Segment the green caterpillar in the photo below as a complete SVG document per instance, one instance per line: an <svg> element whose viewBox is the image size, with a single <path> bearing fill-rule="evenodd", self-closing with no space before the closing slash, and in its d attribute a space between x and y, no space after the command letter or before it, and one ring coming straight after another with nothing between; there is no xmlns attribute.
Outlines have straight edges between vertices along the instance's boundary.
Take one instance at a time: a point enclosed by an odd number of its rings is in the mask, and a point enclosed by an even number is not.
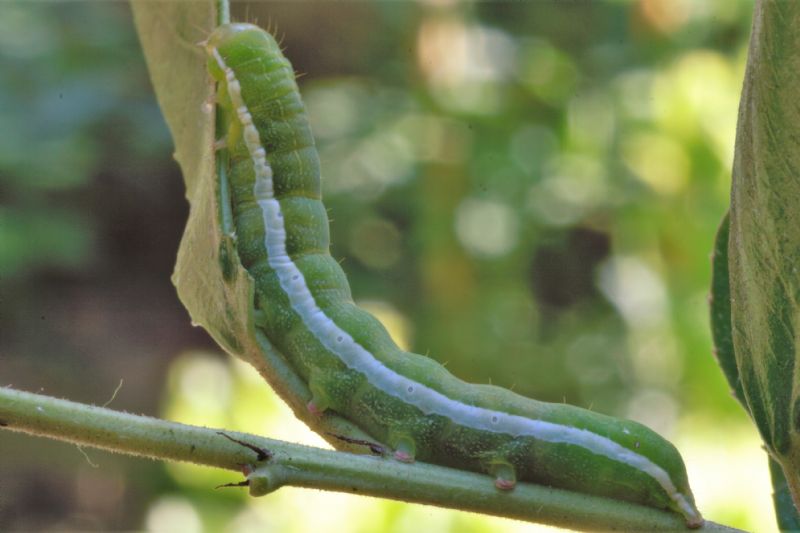
<svg viewBox="0 0 800 533"><path fill-rule="evenodd" d="M499 490L510 490L520 480L616 498L682 513L689 527L699 527L704 522L694 503L683 461L674 446L644 426L567 405L538 402L498 387L464 383L428 357L401 351L375 317L355 306L346 276L329 253L329 221L321 199L319 160L291 65L270 34L251 24L231 24L218 27L205 42L209 71L218 84L218 104L228 113L227 135L222 141L228 156L228 177L240 261L255 281L255 323L308 383L313 396L307 407L313 413L333 410L394 450L394 456L401 461L419 460L492 475Z"/></svg>

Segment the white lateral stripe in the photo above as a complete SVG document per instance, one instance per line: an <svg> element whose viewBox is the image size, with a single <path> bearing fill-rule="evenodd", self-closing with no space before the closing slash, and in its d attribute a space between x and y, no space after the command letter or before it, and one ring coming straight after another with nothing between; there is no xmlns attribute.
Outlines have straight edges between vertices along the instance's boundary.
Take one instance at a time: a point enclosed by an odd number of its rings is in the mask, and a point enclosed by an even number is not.
<svg viewBox="0 0 800 533"><path fill-rule="evenodd" d="M417 407L424 413L443 416L463 426L490 432L532 437L546 442L570 444L630 466L647 474L657 481L681 509L691 517L697 514L682 494L678 493L668 473L648 458L624 447L612 440L587 430L500 412L464 404L395 372L384 365L332 321L317 305L302 274L286 252L286 232L279 202L274 196L271 170L257 130L241 95L241 89L232 70L226 66L215 48L212 55L226 74L229 95L244 130L243 138L251 156L255 173L254 195L263 215L268 263L275 271L292 307L319 342L328 350L336 355L350 368L364 374L371 383L382 391Z"/></svg>

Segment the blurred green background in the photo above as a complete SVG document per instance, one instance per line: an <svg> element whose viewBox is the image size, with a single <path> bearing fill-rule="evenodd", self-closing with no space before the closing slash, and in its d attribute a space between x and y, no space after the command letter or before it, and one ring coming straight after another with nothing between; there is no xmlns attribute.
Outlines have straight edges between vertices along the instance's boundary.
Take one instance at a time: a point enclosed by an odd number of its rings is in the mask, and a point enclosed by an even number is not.
<svg viewBox="0 0 800 533"><path fill-rule="evenodd" d="M728 203L735 123L753 4L743 0L644 0L625 2L461 3L433 0L413 3L235 3L233 18L275 28L296 70L320 149L326 202L332 221L333 254L344 261L357 300L382 318L400 344L435 357L464 380L499 384L536 398L569 403L644 422L674 441L685 457L700 509L712 520L760 531L774 529L765 457L749 421L730 395L711 354L706 298L713 233ZM250 368L220 352L203 331L192 328L169 280L188 209L168 133L153 97L127 5L116 3L0 4L0 376L2 384L123 410L324 445L298 422ZM531 531L536 526L416 506L295 489L251 501L239 490L212 490L218 484L238 480L230 473L128 458L0 432L0 529L142 529L170 531Z"/></svg>

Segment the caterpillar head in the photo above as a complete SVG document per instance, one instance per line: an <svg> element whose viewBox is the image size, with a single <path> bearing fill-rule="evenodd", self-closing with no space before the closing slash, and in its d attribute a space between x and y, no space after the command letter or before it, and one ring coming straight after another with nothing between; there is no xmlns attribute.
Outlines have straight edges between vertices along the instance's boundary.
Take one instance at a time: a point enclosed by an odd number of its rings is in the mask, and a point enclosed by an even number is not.
<svg viewBox="0 0 800 533"><path fill-rule="evenodd" d="M262 55L265 49L277 52L270 55L276 58L282 58L279 45L271 34L252 24L246 23L233 23L219 26L212 32L203 44L208 56L208 70L217 81L223 81L225 77L225 66L228 65L245 63L249 60Z"/></svg>

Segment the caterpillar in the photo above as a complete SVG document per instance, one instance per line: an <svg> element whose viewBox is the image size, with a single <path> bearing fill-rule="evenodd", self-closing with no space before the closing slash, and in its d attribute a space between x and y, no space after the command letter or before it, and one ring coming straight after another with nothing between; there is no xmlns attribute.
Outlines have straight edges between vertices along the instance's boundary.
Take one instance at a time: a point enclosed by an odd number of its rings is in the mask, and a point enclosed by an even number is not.
<svg viewBox="0 0 800 533"><path fill-rule="evenodd" d="M292 68L271 34L251 24L226 24L216 28L204 43L209 73L217 85L217 105L223 109L225 135L220 143L227 157L227 177L239 259L255 283L254 308L256 325L308 383L312 396L307 408L315 415L331 409L389 447L400 462L416 460L489 474L499 490L511 490L519 480L624 500L681 513L689 527L701 527L703 520L695 505L682 458L672 444L642 425L568 405L534 401L497 386L469 384L458 379L429 357L401 351L378 320L355 305L346 276L329 252L329 221L321 199L320 163Z"/></svg>

